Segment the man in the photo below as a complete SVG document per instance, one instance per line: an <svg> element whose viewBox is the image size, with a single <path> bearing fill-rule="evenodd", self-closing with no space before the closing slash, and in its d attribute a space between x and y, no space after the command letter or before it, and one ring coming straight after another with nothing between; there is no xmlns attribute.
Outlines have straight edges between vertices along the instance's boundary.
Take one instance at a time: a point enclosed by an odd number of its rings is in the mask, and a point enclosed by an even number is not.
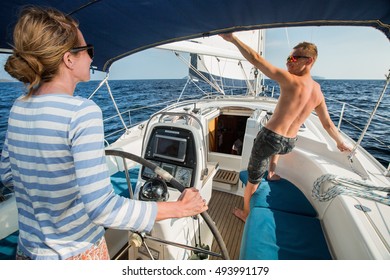
<svg viewBox="0 0 390 280"><path fill-rule="evenodd" d="M268 77L278 82L280 89L280 96L272 116L265 126L259 132L255 140L252 150L248 166L248 180L244 194L244 209L234 209L233 214L245 222L250 210L249 206L251 196L257 189L267 169L269 159L272 158L273 166L270 166L270 170L274 171L278 155L289 153L294 148L299 128L308 117L314 109L318 116L324 128L332 138L336 141L337 147L340 151L352 151L344 142L336 127L331 120L327 110L326 103L319 84L313 80L310 73L311 69L317 58L318 53L317 48L314 44L306 42L301 43L294 47L290 55L287 59L287 71L271 64L252 49L241 41L233 33L229 33L219 35L225 40L234 44L239 50L245 58Z"/></svg>

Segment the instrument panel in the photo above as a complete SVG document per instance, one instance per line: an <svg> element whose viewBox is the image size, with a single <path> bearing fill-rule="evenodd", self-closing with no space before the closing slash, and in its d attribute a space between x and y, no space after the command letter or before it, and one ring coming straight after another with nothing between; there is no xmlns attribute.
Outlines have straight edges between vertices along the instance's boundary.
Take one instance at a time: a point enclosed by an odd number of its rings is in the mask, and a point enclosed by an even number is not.
<svg viewBox="0 0 390 280"><path fill-rule="evenodd" d="M151 162L160 167L169 173L180 183L185 187L191 187L191 183L193 174L193 169L191 168L180 166L173 164L152 160L148 160ZM142 173L142 177L145 179L155 178L157 175L152 170L148 168L144 168Z"/></svg>
<svg viewBox="0 0 390 280"><path fill-rule="evenodd" d="M176 127L164 126L159 126L154 128L148 141L145 152L144 158L168 172L179 182L185 187L190 187L193 185L194 175L196 171L197 164L195 142L191 131L186 129ZM143 168L141 175L144 180L156 177L157 176L153 171L148 168ZM167 181L168 186L171 185Z"/></svg>

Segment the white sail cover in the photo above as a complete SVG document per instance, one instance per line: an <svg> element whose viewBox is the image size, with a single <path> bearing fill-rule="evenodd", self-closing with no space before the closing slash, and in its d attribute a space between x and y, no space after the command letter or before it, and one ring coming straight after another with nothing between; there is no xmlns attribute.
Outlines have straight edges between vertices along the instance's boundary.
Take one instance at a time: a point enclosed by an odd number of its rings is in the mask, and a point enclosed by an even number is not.
<svg viewBox="0 0 390 280"><path fill-rule="evenodd" d="M217 35L218 36L213 36L195 39L188 41L177 42L163 45L156 48L183 52L187 52L191 54L191 63L195 68L201 72L212 76L219 84L223 86L223 79L246 81L251 81L255 79L255 68L245 59L234 45L226 41ZM249 31L236 32L235 35L262 55L264 55L264 32L261 30L251 30ZM263 77L259 76L259 80Z"/></svg>

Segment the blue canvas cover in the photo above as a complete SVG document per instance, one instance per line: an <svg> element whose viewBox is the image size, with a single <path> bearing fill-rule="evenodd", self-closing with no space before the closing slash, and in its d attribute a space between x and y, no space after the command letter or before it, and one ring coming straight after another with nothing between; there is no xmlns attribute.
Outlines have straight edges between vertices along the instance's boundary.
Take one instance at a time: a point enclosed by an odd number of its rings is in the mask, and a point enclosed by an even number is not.
<svg viewBox="0 0 390 280"><path fill-rule="evenodd" d="M168 0L155 0L151 1L135 0L128 1L118 0L102 0L42 1L36 0L26 1L5 0L1 1L0 33L0 51L7 51L12 43L12 31L21 7L27 4L54 7L66 13L70 14L79 21L81 29L87 42L94 44L96 53L93 64L98 70L107 71L113 62L123 57L142 50L166 43L193 38L218 34L223 32L253 29L298 26L342 25L361 26L371 26L380 30L390 39L390 0L384 0L288 0Z"/></svg>

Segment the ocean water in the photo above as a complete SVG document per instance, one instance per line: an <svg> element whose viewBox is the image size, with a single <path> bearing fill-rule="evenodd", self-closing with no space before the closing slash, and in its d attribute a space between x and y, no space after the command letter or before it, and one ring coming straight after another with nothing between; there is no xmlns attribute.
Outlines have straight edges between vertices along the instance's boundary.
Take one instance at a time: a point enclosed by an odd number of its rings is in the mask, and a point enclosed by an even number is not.
<svg viewBox="0 0 390 280"><path fill-rule="evenodd" d="M380 80L318 80L325 96L329 112L333 121L337 126L343 102L349 104L345 108L341 129L354 140L358 139L384 87L385 82ZM111 90L120 111L126 113L122 115L124 121L127 126L143 121L152 113L165 107L167 100L173 101L179 97L186 82L185 78L175 80L114 80L109 82ZM374 118L361 145L374 156L380 162L387 168L390 161L390 119L389 115L390 95L388 88ZM123 126L116 114L107 89L104 85L92 98L102 108L106 139L110 144L123 133ZM7 125L8 114L13 102L24 90L24 86L20 83L12 82L8 83L0 83L0 150L2 149ZM101 81L91 81L86 83L79 83L74 94L88 98L98 86ZM203 95L195 85L189 83L184 98L192 98ZM270 80L266 80L266 85L275 89L274 95L278 98L279 90L277 84ZM154 105L147 109L148 105ZM206 90L210 88L202 87ZM142 107L138 110L134 109Z"/></svg>

